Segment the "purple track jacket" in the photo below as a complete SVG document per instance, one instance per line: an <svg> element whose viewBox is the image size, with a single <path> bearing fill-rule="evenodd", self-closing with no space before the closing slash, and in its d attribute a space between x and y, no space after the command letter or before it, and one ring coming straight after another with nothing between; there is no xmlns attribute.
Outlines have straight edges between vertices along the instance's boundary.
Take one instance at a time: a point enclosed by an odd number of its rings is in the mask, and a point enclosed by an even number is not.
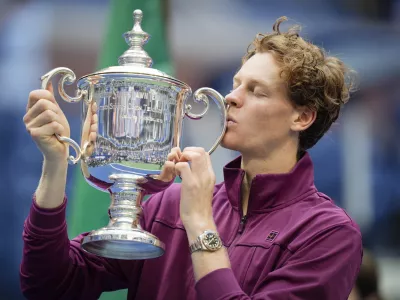
<svg viewBox="0 0 400 300"><path fill-rule="evenodd" d="M245 173L240 168L240 157L226 165L224 169L224 182L215 186L213 202L213 216L223 243L228 252L232 268L216 270L195 282L186 233L179 216L180 184L174 184L153 196L143 204L144 211L141 222L143 228L159 237L166 244L166 253L159 258L140 261L127 261L101 258L84 252L80 247L81 235L70 241L68 237L65 216L66 201L58 208L47 210L39 208L34 200L23 231L24 251L21 267L21 284L24 295L29 299L96 299L105 291L128 288L128 299L205 300L250 299L283 300L291 299L346 300L357 277L362 257L362 241L359 229L349 216L314 186L312 161L306 153L290 173L275 175L257 175L252 182L247 215L243 216L240 197L240 186Z"/></svg>

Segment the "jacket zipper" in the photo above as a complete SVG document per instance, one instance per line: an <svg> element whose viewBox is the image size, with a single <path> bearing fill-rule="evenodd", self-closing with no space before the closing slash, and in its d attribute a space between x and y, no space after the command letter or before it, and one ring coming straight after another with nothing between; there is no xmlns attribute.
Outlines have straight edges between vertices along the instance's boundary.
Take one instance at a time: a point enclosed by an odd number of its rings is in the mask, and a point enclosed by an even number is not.
<svg viewBox="0 0 400 300"><path fill-rule="evenodd" d="M247 215L243 215L242 217L243 212L241 206L238 207L238 208L241 216L239 226L236 232L235 236L232 241L230 245L227 250L228 250L228 255L230 255L233 250L231 246L233 246L238 237L243 233L247 219ZM240 183L241 185L245 174L244 171L241 175L241 179ZM239 189L238 198L239 199L241 199L241 189ZM239 201L239 205L241 205L241 201Z"/></svg>
<svg viewBox="0 0 400 300"><path fill-rule="evenodd" d="M247 219L247 215L242 215L241 218L239 226L237 233L240 234L242 234L244 230L245 224ZM242 203L243 202L239 201L239 211L241 216L243 213L242 207ZM241 177L240 185L242 184L245 174L245 172L242 172ZM240 187L238 195L238 199L242 200L241 199L241 189Z"/></svg>
<svg viewBox="0 0 400 300"><path fill-rule="evenodd" d="M241 219L238 230L238 233L241 234L243 233L247 219L247 215L244 215Z"/></svg>

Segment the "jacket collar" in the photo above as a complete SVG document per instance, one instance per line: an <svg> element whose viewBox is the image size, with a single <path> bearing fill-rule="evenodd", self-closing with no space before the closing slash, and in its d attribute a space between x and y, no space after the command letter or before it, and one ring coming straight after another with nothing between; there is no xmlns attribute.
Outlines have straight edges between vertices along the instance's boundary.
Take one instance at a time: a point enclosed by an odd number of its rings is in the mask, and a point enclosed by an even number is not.
<svg viewBox="0 0 400 300"><path fill-rule="evenodd" d="M297 163L293 169L289 173L279 174L259 174L253 179L250 190L248 209L248 213L256 213L279 208L287 205L297 200L309 192L315 191L313 165L310 157L307 152ZM237 210L241 211L241 186L245 171L240 168L241 164L241 155L239 157L227 164L224 168L224 175L225 185L228 197L231 204Z"/></svg>

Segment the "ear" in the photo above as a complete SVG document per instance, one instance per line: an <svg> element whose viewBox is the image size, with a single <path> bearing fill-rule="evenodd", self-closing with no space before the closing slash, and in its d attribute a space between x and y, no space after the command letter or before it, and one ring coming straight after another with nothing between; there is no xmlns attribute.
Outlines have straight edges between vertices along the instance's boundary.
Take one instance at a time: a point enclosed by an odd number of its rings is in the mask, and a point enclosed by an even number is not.
<svg viewBox="0 0 400 300"><path fill-rule="evenodd" d="M294 111L292 123L291 128L292 131L299 132L303 131L310 127L314 122L316 118L316 111L304 106L300 107L296 107Z"/></svg>

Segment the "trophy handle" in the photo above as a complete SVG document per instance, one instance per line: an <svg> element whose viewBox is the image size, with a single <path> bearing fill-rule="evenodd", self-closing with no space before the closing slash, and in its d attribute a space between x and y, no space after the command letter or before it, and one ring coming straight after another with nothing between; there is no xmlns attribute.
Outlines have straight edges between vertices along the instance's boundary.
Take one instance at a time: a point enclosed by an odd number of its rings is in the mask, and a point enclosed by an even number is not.
<svg viewBox="0 0 400 300"><path fill-rule="evenodd" d="M42 89L46 89L51 79L57 74L61 74L62 76L58 84L58 91L62 99L70 103L75 103L80 101L88 93L84 90L78 90L77 97L71 97L65 92L64 88L64 84L70 85L77 79L73 71L68 68L63 67L59 67L52 70L47 73L41 77L42 84L41 85ZM68 157L68 162L71 164L76 164L81 158L83 153L79 145L73 139L55 134L56 138L61 142L69 144L76 152L76 157L72 156L72 155Z"/></svg>
<svg viewBox="0 0 400 300"><path fill-rule="evenodd" d="M42 85L42 89L46 89L50 80L57 74L63 75L62 76L58 84L58 91L60 95L63 100L70 103L74 103L78 102L83 99L83 97L88 93L84 90L78 90L76 97L71 97L65 92L64 88L64 84L71 85L76 79L76 75L71 69L63 67L59 67L50 71L41 77Z"/></svg>
<svg viewBox="0 0 400 300"><path fill-rule="evenodd" d="M209 108L209 102L208 97L212 97L211 98L222 112L223 122L223 127L221 133L216 140L213 145L208 152L209 154L213 153L220 143L225 133L227 124L226 119L227 121L227 114L228 106L224 97L220 93L213 89L209 88L200 88L194 92L193 97L195 102L199 103L203 103L205 105L205 109L201 113L197 114L191 113L191 105L185 105L185 115L194 120L198 120L202 118L207 112Z"/></svg>

